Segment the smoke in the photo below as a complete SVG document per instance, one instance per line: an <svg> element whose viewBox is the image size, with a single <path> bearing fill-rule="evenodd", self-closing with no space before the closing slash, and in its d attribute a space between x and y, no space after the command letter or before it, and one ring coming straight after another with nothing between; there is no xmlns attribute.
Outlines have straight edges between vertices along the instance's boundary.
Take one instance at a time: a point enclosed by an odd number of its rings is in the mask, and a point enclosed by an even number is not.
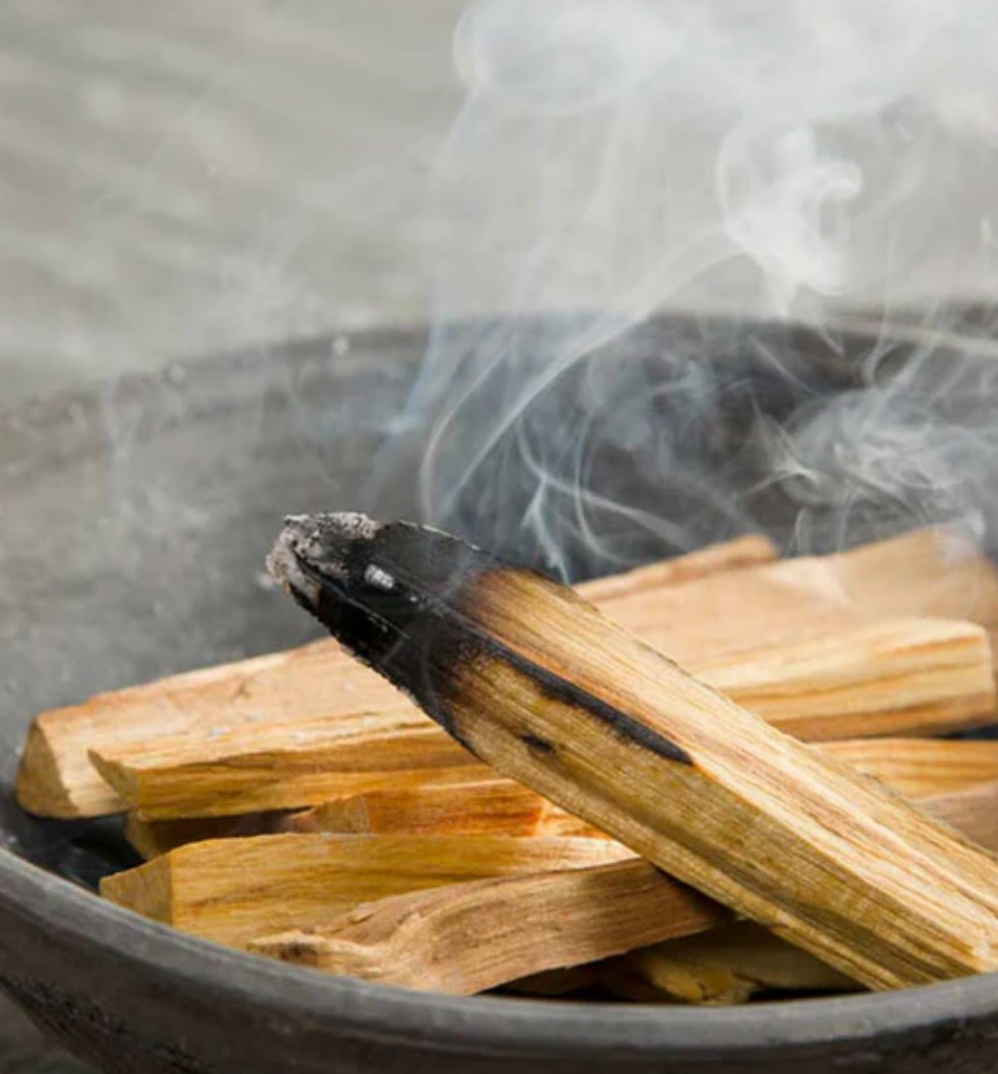
<svg viewBox="0 0 998 1074"><path fill-rule="evenodd" d="M776 495L795 513L795 548L814 551L927 521L960 521L986 539L990 473L998 459L998 421L981 402L992 366L931 342L955 327L949 298L986 296L994 282L994 192L998 178L998 21L983 0L939 4L928 0L773 0L768 4L670 0L478 0L467 8L453 36L455 64L466 98L433 168L423 254L434 285L433 338L400 427L430 436L419 480L423 517L569 574L616 566L758 525L759 503ZM825 373L776 328L752 328L793 318L819 325L826 353L840 358L839 393L828 403ZM808 404L763 419L759 380L793 385ZM891 360L894 325L905 319L916 340L904 375ZM866 343L846 358L842 324L866 310ZM381 477L395 467L410 441L402 435L380 460ZM655 320L666 309L696 312L697 317ZM709 312L735 313L720 330Z"/></svg>
<svg viewBox="0 0 998 1074"><path fill-rule="evenodd" d="M418 498L423 518L570 577L617 569L744 531L770 527L795 551L825 551L931 522L955 522L992 549L998 520L998 316L992 307L998 237L998 18L986 0L696 0L475 0L455 27L454 66L465 88L464 105L436 156L418 229L433 294L431 344L402 413L395 412L408 342L323 345L247 355L231 380L200 375L188 391L183 370L109 384L90 420L111 446L106 466L65 467L66 500L82 505L71 525L10 518L9 711L44 707L105 687L242 654L246 646L292 640L302 621L288 602L262 600L256 577L276 513L326 505L395 512L390 495L418 459ZM385 213L404 232L415 153L347 186L295 185L295 213L265 213L230 260L207 259L190 284L214 309L204 346L307 330L345 319L372 320L374 307L327 291L298 270L316 218L339 212L354 225L347 260L373 257L363 229ZM0 794L0 825L19 852L90 886L107 870L129 864L114 826L36 825ZM235 157L223 140L211 165L269 172L271 145ZM151 177L197 109L191 106L141 172ZM357 504L356 477L387 430L370 488ZM38 675L37 653L57 653L58 674ZM61 569L69 581L46 594L35 583ZM395 281L416 272L400 251ZM198 109L222 86L213 72ZM306 109L294 72L295 120ZM345 365L356 368L345 382L330 374Z"/></svg>

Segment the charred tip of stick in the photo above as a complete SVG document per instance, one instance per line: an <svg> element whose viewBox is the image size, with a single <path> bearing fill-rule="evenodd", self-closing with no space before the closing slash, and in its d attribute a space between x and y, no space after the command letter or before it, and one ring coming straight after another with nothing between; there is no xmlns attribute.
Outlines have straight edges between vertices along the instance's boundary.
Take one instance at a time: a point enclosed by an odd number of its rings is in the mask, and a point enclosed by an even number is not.
<svg viewBox="0 0 998 1074"><path fill-rule="evenodd" d="M333 603L349 601L364 609L371 605L383 608L389 597L398 612L406 602L417 603L428 598L447 602L466 579L495 561L470 544L443 532L409 522L381 524L358 512L289 516L267 562L269 571L298 601L314 611L322 594Z"/></svg>
<svg viewBox="0 0 998 1074"><path fill-rule="evenodd" d="M287 591L293 595L299 595L313 605L318 597L318 585L306 572L297 555L295 533L286 527L278 537L273 548L266 559L266 566L272 577Z"/></svg>
<svg viewBox="0 0 998 1074"><path fill-rule="evenodd" d="M365 515L351 512L310 515L289 515L284 518L284 527L266 561L267 568L273 577L301 603L310 608L317 606L323 581L345 580L348 573L347 563L351 552L357 545L371 541L379 529L379 524Z"/></svg>
<svg viewBox="0 0 998 1074"><path fill-rule="evenodd" d="M454 616L455 594L475 620L476 585L483 569L496 576L509 569L458 538L427 527L402 522L382 526L363 515L342 513L289 517L268 562L271 571L302 607L313 614L346 646L406 691L411 691L446 730L467 748L472 748L439 699L442 691L454 689L453 672L472 652L497 654L519 666L522 673L547 695L590 712L618 736L634 742L668 760L693 766L693 758L675 742L576 686L572 681L516 656L489 632L487 613L475 630ZM535 755L555 756L557 747L540 736L527 733L522 741ZM433 688L427 693L415 688L417 681L427 685L430 667L435 667ZM429 649L452 654L441 668Z"/></svg>

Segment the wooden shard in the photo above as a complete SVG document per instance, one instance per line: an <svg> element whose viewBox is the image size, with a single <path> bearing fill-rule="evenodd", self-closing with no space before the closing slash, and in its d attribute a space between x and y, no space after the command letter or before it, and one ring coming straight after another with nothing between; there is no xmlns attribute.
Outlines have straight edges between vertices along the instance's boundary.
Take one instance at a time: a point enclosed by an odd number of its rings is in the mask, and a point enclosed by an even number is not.
<svg viewBox="0 0 998 1074"><path fill-rule="evenodd" d="M173 739L93 753L94 764L123 801L143 819L171 820L180 818L239 815L299 807L345 794L362 792L389 785L397 788L433 782L466 782L486 773L485 767L416 712L362 714L352 719L302 721L295 724L257 725L214 737L209 742Z"/></svg>
<svg viewBox="0 0 998 1074"><path fill-rule="evenodd" d="M632 858L632 854L608 840L483 837L475 839L354 837L322 835L275 835L217 840L183 846L137 868L108 877L101 884L101 895L118 905L191 934L229 945L241 946L254 937L284 929L322 923L365 902L407 892L474 879L580 868Z"/></svg>
<svg viewBox="0 0 998 1074"><path fill-rule="evenodd" d="M798 993L855 991L861 989L857 983L805 952L752 923L739 922L721 927L706 934L657 944L626 956L625 965L671 1001L695 1005L731 1005L745 1002L760 992L781 991Z"/></svg>
<svg viewBox="0 0 998 1074"><path fill-rule="evenodd" d="M471 994L547 970L603 959L667 937L688 935L730 920L727 911L664 876L644 862L633 861L604 867L461 884L407 896L390 898L359 908L336 923L259 938L250 944L251 951L334 973L424 990Z"/></svg>

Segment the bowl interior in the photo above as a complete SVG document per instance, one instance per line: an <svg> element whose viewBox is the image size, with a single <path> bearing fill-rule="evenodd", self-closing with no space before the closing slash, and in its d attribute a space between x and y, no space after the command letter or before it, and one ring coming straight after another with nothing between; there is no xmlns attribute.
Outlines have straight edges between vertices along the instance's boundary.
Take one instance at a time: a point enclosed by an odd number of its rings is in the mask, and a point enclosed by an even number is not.
<svg viewBox="0 0 998 1074"><path fill-rule="evenodd" d="M313 624L267 583L261 564L284 514L320 508L372 510L385 517L419 514L418 469L430 427L425 412L398 432L427 342L424 331L373 331L336 343L320 339L172 367L157 377L133 377L0 416L0 497L5 525L0 557L0 735L3 751L0 833L9 850L88 886L104 871L128 864L113 826L43 824L24 817L8 790L24 732L36 712L153 677L301 643L316 634ZM590 576L751 528L767 531L791 553L802 545L820 550L930 521L952 509L950 501L898 502L889 488L866 490L844 530L840 498L819 495L795 473L774 473L771 431L796 428L829 399L854 399L880 382L896 385L904 404L971 428L993 404L991 343L968 334L927 345L916 323L889 334L858 322L832 330L734 320L664 317L629 333L624 343L594 355L563 380L557 418L571 428L573 408L582 409L595 376L610 394L620 385L669 383L664 410L643 408L669 428L706 390L713 401L709 428L677 432L668 445L671 467L661 470L661 441L593 445L589 473L623 501L686 520L682 533L653 526L619 545L587 542L576 529L564 531L565 561L574 577ZM538 475L519 456L501 451L439 521L522 562L549 566L538 532L516 522L529 514ZM471 345L482 336L480 323L454 327ZM984 488L978 517L986 536L991 498ZM547 329L541 319L523 325L524 338ZM937 391L941 369L948 376L946 393ZM716 488L726 490L723 505L713 502Z"/></svg>

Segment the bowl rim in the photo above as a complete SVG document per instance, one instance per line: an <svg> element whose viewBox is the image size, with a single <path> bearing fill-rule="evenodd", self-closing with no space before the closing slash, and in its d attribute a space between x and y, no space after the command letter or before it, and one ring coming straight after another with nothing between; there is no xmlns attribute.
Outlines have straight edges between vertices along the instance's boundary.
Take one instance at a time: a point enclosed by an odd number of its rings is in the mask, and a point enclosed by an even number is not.
<svg viewBox="0 0 998 1074"><path fill-rule="evenodd" d="M962 1025L998 1011L998 972L907 990L833 998L753 1004L726 1008L669 1007L495 997L463 997L416 991L337 976L252 955L182 933L117 906L5 850L0 848L0 902L14 915L84 945L109 947L117 959L148 973L168 976L178 986L188 982L210 988L218 1003L230 995L291 1019L326 1020L339 1036L509 1057L578 1054L682 1055L722 1049L748 1052L822 1044L873 1041L938 1024Z"/></svg>
<svg viewBox="0 0 998 1074"><path fill-rule="evenodd" d="M416 991L336 976L237 951L178 931L112 904L0 846L0 909L53 935L72 938L78 946L110 951L118 961L144 973L209 989L220 1003L227 996L266 1008L293 1021L325 1019L336 1034L371 1041L404 1042L406 1046L507 1057L526 1056L672 1056L737 1051L745 1053L837 1043L875 1041L936 1025L960 1026L998 1014L998 972L901 991L722 1008L672 1007L480 996L463 997ZM350 334L355 341L377 346L418 335L426 326L373 327ZM65 409L67 400L91 398L99 384L74 390L29 405L54 414ZM208 377L234 355L218 355L212 360L178 364ZM885 327L861 321L844 327L868 338L878 337ZM281 344L285 348L311 345L302 339ZM158 379L161 373L133 375L137 380Z"/></svg>

